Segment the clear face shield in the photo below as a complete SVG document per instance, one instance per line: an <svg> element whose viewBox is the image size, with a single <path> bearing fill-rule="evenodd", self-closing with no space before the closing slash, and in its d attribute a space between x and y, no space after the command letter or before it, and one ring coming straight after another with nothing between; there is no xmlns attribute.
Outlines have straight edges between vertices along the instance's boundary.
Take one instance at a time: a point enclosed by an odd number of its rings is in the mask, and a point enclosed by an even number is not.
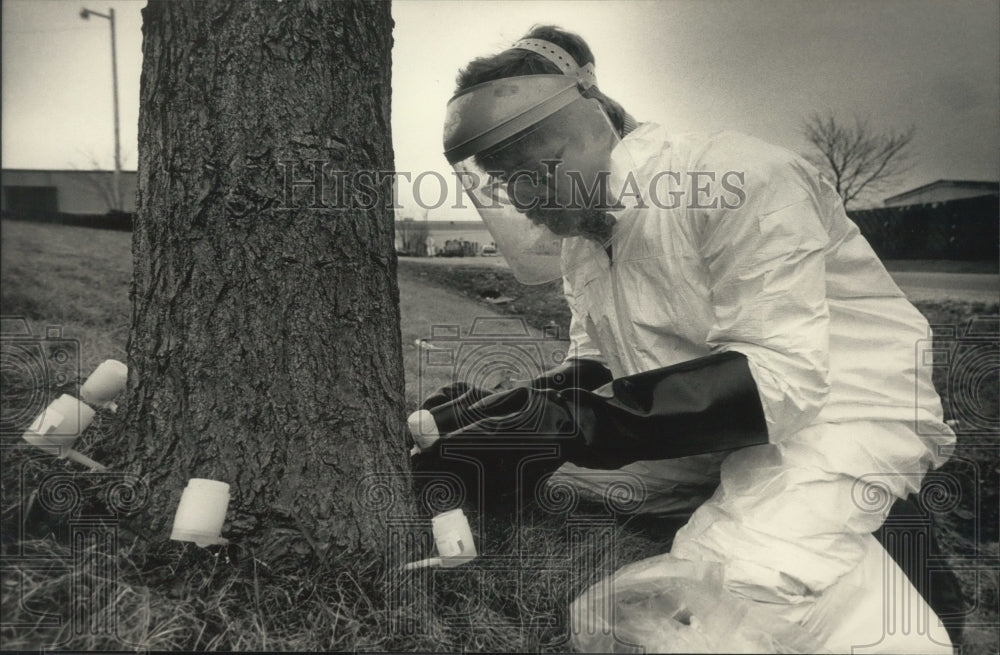
<svg viewBox="0 0 1000 655"><path fill-rule="evenodd" d="M622 220L629 193L635 199L638 190L630 157L597 100L587 98L574 79L560 75L534 75L491 81L471 88L449 102L445 133L446 154L466 192L518 280L525 284L540 284L560 278L568 269L583 262L562 257L563 239L577 237L589 240L591 252L600 253L628 229Z"/></svg>

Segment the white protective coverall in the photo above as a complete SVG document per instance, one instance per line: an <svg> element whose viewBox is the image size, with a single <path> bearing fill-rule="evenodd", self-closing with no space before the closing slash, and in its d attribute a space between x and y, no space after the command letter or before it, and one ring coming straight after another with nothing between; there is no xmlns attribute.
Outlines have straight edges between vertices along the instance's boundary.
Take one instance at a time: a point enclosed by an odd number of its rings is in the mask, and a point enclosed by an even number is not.
<svg viewBox="0 0 1000 655"><path fill-rule="evenodd" d="M646 122L625 138L640 180L661 174L655 187L659 203L678 206L627 210L617 217L624 236L614 243L611 260L597 244L579 237L564 241L564 290L572 312L572 356L601 360L618 378L733 349L746 356L761 397L770 443L733 452L630 464L610 475L565 463L554 478L600 495L615 479L639 480L647 497L643 511L693 515L677 534L670 554L684 559L722 562L726 588L738 595L778 606L791 621L803 622L823 592L852 573L857 578L885 553L870 534L881 526L894 498L871 505L857 480L876 480L898 498L919 489L924 472L946 461L955 436L943 422L941 404L919 352L929 341L928 322L906 299L845 211L838 195L811 164L791 152L738 133L670 136L662 127ZM827 645L834 650L867 643L864 636L842 634ZM881 615L870 606L863 620L882 628ZM935 626L937 643L949 644L942 628ZM879 579L863 585L881 594ZM840 629L835 621L823 631L827 636ZM720 184L727 171L729 189ZM692 180L704 190L693 193Z"/></svg>

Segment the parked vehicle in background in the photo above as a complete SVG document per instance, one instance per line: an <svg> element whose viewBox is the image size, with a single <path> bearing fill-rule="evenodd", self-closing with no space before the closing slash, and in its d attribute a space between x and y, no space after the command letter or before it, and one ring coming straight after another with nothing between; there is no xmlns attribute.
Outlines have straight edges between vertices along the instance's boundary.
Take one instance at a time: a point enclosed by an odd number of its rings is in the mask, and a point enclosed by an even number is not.
<svg viewBox="0 0 1000 655"><path fill-rule="evenodd" d="M495 244L491 243L484 246L481 251L481 256L497 256L498 252Z"/></svg>
<svg viewBox="0 0 1000 655"><path fill-rule="evenodd" d="M444 247L437 254L437 256L448 257L454 257L475 256L479 248L479 243L455 239L445 241Z"/></svg>

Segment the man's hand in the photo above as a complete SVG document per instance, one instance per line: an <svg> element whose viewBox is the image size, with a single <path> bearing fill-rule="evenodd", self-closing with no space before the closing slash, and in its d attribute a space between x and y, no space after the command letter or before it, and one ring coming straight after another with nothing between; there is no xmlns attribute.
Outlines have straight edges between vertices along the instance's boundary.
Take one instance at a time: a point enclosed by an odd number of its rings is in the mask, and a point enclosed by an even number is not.
<svg viewBox="0 0 1000 655"><path fill-rule="evenodd" d="M434 438L427 438L421 453L414 456L415 466L440 466L447 470L460 463L480 469L481 492L502 490L527 479L522 466L532 452L547 451L551 455L535 468L545 474L567 461L589 468L615 469L636 461L667 459L746 447L768 443L768 432L758 391L745 356L737 352L721 352L671 366L617 379L601 394L577 388L545 389L522 387L481 397L467 389L449 404L427 410Z"/></svg>
<svg viewBox="0 0 1000 655"><path fill-rule="evenodd" d="M612 381L613 377L611 371L601 363L591 360L574 358L568 360L544 373L531 381L527 386L539 389L552 389L556 390L573 389L594 390Z"/></svg>
<svg viewBox="0 0 1000 655"><path fill-rule="evenodd" d="M491 394L461 385L453 385L425 401L421 428L423 433L413 435L417 443L425 442L424 447L410 458L418 483L418 495L437 477L457 476L465 488L466 497L483 508L495 508L500 504L509 504L510 498L517 490L530 497L541 478L558 468L569 456L579 441L569 407L556 391L523 387ZM425 438L430 432L437 437L432 440Z"/></svg>
<svg viewBox="0 0 1000 655"><path fill-rule="evenodd" d="M439 437L472 425L486 418L496 418L519 411L518 404L530 404L524 397L519 395L512 399L499 397L493 402L482 405L476 404L492 396L502 396L505 392L496 390L490 391L470 386L463 382L455 382L436 391L425 400L418 411L411 415L408 421L411 434L419 448L425 449ZM582 359L570 359L533 379L520 381L515 388L526 387L537 390L592 390L613 380L610 370L597 361Z"/></svg>

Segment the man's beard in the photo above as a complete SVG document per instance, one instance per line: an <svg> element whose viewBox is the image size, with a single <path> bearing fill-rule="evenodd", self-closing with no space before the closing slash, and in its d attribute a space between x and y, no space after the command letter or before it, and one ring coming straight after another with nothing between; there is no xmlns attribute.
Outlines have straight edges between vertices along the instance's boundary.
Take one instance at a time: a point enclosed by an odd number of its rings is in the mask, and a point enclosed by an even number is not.
<svg viewBox="0 0 1000 655"><path fill-rule="evenodd" d="M598 209L547 209L535 208L525 213L536 224L546 227L558 236L565 237L582 236L590 239L602 245L607 244L611 239L616 219L611 213Z"/></svg>

